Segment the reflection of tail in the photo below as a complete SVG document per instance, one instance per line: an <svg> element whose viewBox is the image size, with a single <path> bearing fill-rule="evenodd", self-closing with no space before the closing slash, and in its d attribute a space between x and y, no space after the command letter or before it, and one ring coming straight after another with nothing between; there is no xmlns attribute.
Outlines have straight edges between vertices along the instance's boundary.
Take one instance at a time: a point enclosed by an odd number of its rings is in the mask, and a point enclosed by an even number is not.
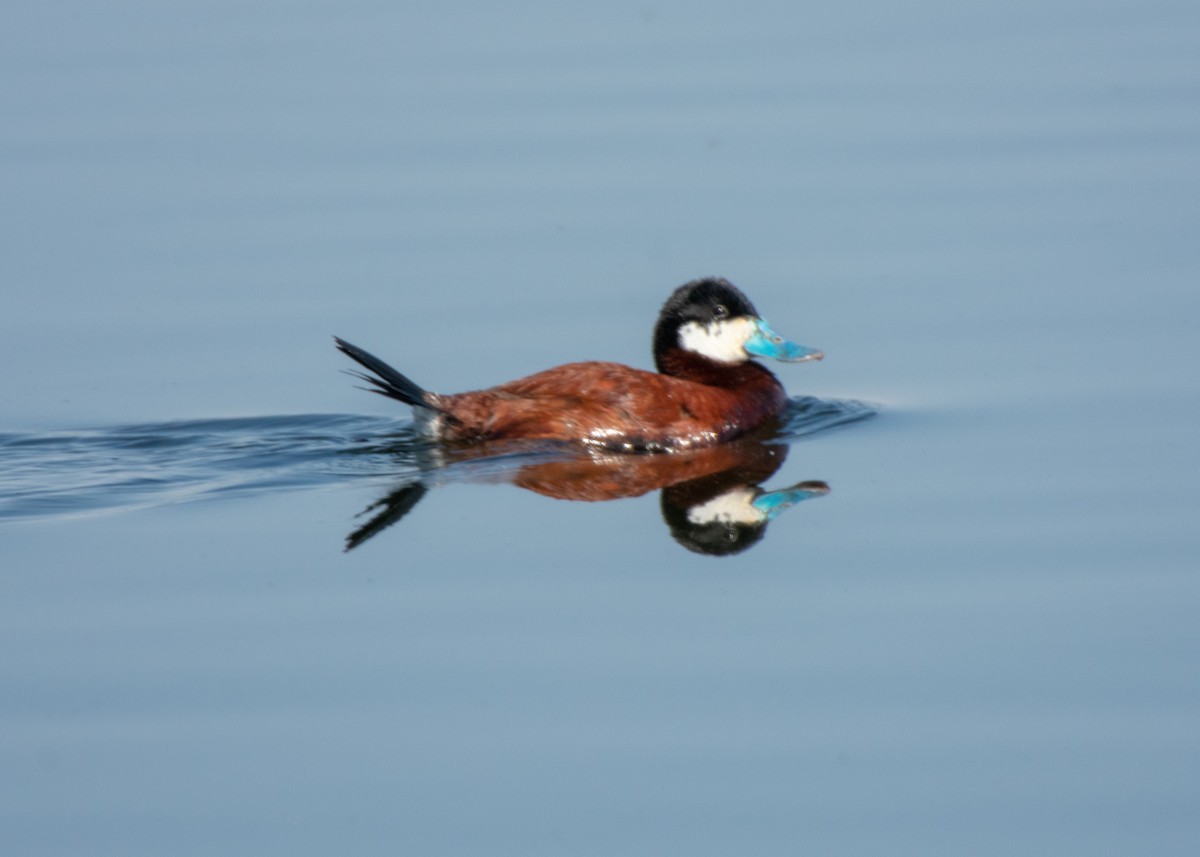
<svg viewBox="0 0 1200 857"><path fill-rule="evenodd" d="M350 551L407 515L426 493L427 489L421 482L414 482L404 486L369 506L362 514L381 509L364 524L346 537L345 550Z"/></svg>
<svg viewBox="0 0 1200 857"><path fill-rule="evenodd" d="M349 373L372 385L368 390L379 394L417 407L432 408L425 390L383 361L371 354L335 336L336 347L374 375L357 372Z"/></svg>

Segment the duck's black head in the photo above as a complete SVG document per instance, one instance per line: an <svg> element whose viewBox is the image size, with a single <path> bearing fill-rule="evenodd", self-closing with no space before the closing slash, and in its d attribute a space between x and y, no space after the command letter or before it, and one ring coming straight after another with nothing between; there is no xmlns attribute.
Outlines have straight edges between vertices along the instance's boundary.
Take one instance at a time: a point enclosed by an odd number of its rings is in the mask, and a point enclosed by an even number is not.
<svg viewBox="0 0 1200 857"><path fill-rule="evenodd" d="M821 351L794 344L777 335L760 316L750 300L737 288L724 278L706 278L690 282L678 288L662 307L654 334L654 356L659 370L664 371L663 358L673 350L688 352L718 364L739 365L758 355L788 362L822 359Z"/></svg>

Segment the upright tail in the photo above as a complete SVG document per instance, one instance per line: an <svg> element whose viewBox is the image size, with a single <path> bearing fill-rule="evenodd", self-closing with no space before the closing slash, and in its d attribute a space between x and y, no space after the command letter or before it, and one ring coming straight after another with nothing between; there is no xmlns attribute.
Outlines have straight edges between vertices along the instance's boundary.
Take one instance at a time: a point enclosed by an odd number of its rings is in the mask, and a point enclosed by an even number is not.
<svg viewBox="0 0 1200 857"><path fill-rule="evenodd" d="M334 337L337 348L373 374L371 375L355 371L348 371L348 373L372 385L367 390L417 407L434 408L427 399L427 392L418 385L375 356L337 337Z"/></svg>

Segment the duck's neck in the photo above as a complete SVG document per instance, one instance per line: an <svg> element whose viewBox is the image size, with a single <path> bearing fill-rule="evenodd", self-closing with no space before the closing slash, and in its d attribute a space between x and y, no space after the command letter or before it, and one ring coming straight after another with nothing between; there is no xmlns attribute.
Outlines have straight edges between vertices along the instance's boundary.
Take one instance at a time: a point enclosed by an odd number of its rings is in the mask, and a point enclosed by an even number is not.
<svg viewBox="0 0 1200 857"><path fill-rule="evenodd" d="M769 382L779 383L773 374L762 365L752 361L736 364L724 364L682 349L672 348L656 355L656 365L660 373L706 385L720 387L739 387L749 384Z"/></svg>

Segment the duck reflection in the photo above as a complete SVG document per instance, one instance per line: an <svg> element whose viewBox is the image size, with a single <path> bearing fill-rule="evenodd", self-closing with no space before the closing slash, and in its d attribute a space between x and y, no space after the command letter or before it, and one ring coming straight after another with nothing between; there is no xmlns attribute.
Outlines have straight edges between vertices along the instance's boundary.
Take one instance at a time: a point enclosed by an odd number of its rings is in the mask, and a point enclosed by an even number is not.
<svg viewBox="0 0 1200 857"><path fill-rule="evenodd" d="M659 489L662 516L674 540L690 551L716 556L740 553L762 540L770 521L801 501L829 493L829 485L820 481L806 481L770 491L760 485L776 473L786 459L787 444L745 440L709 448L661 455L579 453L548 456L506 446L483 445L461 450L438 451L449 458L385 495L362 512L370 518L346 537L345 550L352 550L405 517L428 492L433 481L506 482L555 499L596 502L636 497ZM395 451L411 454L411 448Z"/></svg>

